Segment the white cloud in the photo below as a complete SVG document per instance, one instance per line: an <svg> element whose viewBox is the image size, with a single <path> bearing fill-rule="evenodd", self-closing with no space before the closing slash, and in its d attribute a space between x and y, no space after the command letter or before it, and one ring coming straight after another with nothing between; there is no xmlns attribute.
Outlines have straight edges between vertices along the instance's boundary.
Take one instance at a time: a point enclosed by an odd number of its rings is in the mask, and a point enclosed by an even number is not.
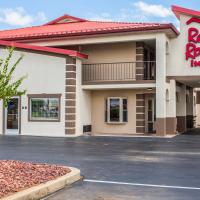
<svg viewBox="0 0 200 200"><path fill-rule="evenodd" d="M105 12L98 14L94 13L90 13L88 18L91 20L102 21L119 21L138 22L152 22L150 21L157 22L164 22L162 21L169 22L173 22L177 23L177 21L174 16L170 8L164 7L163 5L159 4L149 4L144 1L137 1L129 4L129 7L123 8L116 14L112 14Z"/></svg>
<svg viewBox="0 0 200 200"><path fill-rule="evenodd" d="M171 8L167 8L162 5L158 4L149 4L143 1L139 1L135 3L133 3L133 5L134 7L140 11L141 11L141 15L146 15L144 16L151 15L155 17L158 17L165 18L173 15L170 9Z"/></svg>
<svg viewBox="0 0 200 200"><path fill-rule="evenodd" d="M0 9L0 22L8 25L15 26L27 26L31 25L35 22L39 21L42 22L46 21L46 17L44 13L42 12L37 13L35 16L28 14L23 7L18 7L16 8L10 8Z"/></svg>
<svg viewBox="0 0 200 200"><path fill-rule="evenodd" d="M139 14L135 13L133 9L121 9L119 13L116 15L112 15L108 13L106 13L94 14L90 13L88 17L85 17L88 19L94 21L103 21L107 22L112 21L120 21L118 22L133 21L131 22L136 21L134 22L142 21L146 21L147 19L146 17Z"/></svg>
<svg viewBox="0 0 200 200"><path fill-rule="evenodd" d="M148 21L148 19L145 15L141 15L140 13L135 11L135 9L129 8L124 9L126 8L122 9L121 9L117 17L119 21L124 21L139 22L143 22Z"/></svg>

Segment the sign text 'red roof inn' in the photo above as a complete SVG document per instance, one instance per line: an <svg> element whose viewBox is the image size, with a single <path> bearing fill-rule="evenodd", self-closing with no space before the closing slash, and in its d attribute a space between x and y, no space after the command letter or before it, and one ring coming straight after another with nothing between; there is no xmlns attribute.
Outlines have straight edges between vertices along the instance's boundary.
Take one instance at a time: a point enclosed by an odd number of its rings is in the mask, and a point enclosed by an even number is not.
<svg viewBox="0 0 200 200"><path fill-rule="evenodd" d="M200 55L200 32L197 28L193 27L190 27L188 30L188 43L186 45L186 60L190 60L190 66L193 67L200 67L200 60L197 60L197 59ZM195 18L191 18L191 19L187 21L187 25L188 25L193 22L200 23L200 19Z"/></svg>

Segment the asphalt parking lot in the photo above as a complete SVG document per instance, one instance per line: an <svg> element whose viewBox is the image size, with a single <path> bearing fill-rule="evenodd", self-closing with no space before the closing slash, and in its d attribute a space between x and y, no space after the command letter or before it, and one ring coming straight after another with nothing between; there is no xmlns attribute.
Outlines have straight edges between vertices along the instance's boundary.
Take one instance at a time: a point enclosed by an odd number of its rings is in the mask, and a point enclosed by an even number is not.
<svg viewBox="0 0 200 200"><path fill-rule="evenodd" d="M153 200L157 199L162 200L174 200L178 199L183 200L192 200L199 199L200 193L200 130L195 130L186 134L180 135L173 138L163 138L139 137L135 138L111 137L95 137L63 138L31 137L23 136L0 136L0 159L15 159L20 160L46 163L61 164L80 168L83 176L84 180L62 190L46 198L49 200L128 200Z"/></svg>

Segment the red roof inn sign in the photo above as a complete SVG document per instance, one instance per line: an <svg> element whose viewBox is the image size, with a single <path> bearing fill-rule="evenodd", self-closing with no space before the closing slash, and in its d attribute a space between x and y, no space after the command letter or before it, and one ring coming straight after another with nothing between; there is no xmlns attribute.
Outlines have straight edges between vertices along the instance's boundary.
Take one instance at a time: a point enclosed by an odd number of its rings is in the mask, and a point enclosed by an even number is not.
<svg viewBox="0 0 200 200"><path fill-rule="evenodd" d="M190 66L193 67L200 67L200 60L197 60L198 57L200 57L200 30L194 27L190 27L188 30L188 43L186 45L186 60L190 60ZM188 20L186 24L188 25L194 22L200 24L200 19L196 18L190 18L192 19Z"/></svg>

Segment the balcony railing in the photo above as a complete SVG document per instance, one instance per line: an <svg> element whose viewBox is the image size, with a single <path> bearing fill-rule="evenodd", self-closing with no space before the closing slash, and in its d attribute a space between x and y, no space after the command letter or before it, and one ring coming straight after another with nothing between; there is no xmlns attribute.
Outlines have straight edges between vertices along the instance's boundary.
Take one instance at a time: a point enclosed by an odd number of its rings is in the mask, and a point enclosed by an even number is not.
<svg viewBox="0 0 200 200"><path fill-rule="evenodd" d="M83 64L82 72L82 76L83 84L87 84L107 82L123 82L121 81L127 82L136 81L137 76L136 75L136 67L137 63L140 63L140 66L143 66L144 70L144 80L153 80L155 77L155 62L153 61L146 61L148 62L126 62L108 63L88 64Z"/></svg>

